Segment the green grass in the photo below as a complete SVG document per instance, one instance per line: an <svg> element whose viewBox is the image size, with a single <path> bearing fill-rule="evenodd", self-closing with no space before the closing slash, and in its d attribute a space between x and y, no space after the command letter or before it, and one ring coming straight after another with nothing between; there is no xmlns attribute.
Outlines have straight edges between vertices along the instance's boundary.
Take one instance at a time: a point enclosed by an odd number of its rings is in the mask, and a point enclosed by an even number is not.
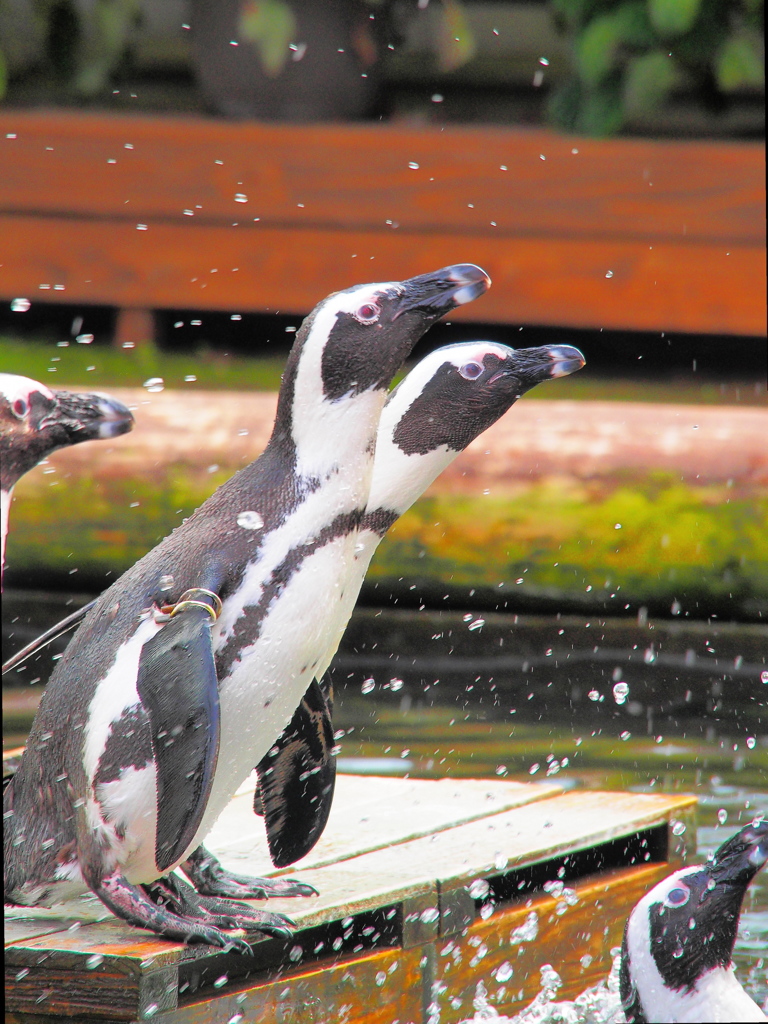
<svg viewBox="0 0 768 1024"><path fill-rule="evenodd" d="M0 335L0 367L3 372L22 374L55 387L89 386L99 388L140 386L151 377L161 377L169 388L196 388L202 390L277 390L286 356L227 356L204 347L184 354L165 352L150 343L125 352L103 344L83 345L70 341L65 348L53 340L32 340ZM535 390L535 398L547 400L585 400L630 401L692 404L768 405L768 391L763 381L735 381L717 382L704 378L699 383L689 379L611 378L597 374L587 368L566 380L543 385ZM184 379L191 375L197 378L193 383Z"/></svg>
<svg viewBox="0 0 768 1024"><path fill-rule="evenodd" d="M268 356L256 358L226 356L204 348L183 354L165 352L150 344L127 350L116 349L105 345L83 345L72 341L65 348L54 342L32 341L0 336L0 366L3 372L21 374L56 388L87 385L94 388L115 387L138 387L151 377L161 377L168 388L196 388L202 390L278 390L286 358ZM184 381L190 375L196 377L196 381Z"/></svg>

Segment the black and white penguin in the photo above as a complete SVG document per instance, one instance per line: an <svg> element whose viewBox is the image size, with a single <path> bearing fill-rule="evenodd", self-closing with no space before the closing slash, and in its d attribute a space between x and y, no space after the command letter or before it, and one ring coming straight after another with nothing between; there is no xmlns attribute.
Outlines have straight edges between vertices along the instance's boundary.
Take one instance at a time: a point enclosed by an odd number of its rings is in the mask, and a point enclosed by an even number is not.
<svg viewBox="0 0 768 1024"><path fill-rule="evenodd" d="M0 373L0 488L2 527L2 551L0 563L4 567L9 512L13 489L19 478L57 449L90 440L111 439L131 430L134 425L133 416L126 406L107 395L53 391L40 383L22 376Z"/></svg>
<svg viewBox="0 0 768 1024"><path fill-rule="evenodd" d="M209 865L201 842L233 794L282 733L313 678L331 636L339 634L346 577L354 571L354 553L369 494L378 424L391 378L420 336L444 313L481 295L491 283L484 272L473 265L458 265L401 282L357 286L327 297L301 325L284 373L273 434L263 455L222 486L186 521L105 592L83 622L51 677L18 770L4 794L5 901L23 905L49 905L90 889L120 918L174 939L249 948L220 929L244 927L286 935L288 919L219 897L305 894L314 890L299 883L242 879ZM168 874L180 864L197 889Z"/></svg>
<svg viewBox="0 0 768 1024"><path fill-rule="evenodd" d="M343 609L336 634L328 636L328 644L316 667L316 678L283 734L257 767L258 784L255 809L264 815L270 853L276 866L289 865L308 853L321 835L330 813L335 777L330 706L332 698L327 680L317 688L336 652L374 552L387 531L467 445L500 418L518 398L544 380L566 375L583 367L585 360L580 350L564 344L516 350L494 342L476 341L441 347L420 361L390 394L380 419L370 494L355 547L354 570L347 579L342 597Z"/></svg>
<svg viewBox="0 0 768 1024"><path fill-rule="evenodd" d="M627 921L621 953L620 996L628 1024L651 1022L709 1022L764 1021L768 1018L737 981L732 964L732 954L738 928L741 905L748 884L768 860L768 821L757 821L746 826L718 848L707 864L680 869L653 888L633 909Z"/></svg>

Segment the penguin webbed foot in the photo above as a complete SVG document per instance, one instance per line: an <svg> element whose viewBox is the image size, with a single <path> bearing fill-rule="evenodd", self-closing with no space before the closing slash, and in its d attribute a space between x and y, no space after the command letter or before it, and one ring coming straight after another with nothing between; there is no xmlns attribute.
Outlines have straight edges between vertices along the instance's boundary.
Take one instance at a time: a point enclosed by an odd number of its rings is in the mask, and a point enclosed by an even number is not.
<svg viewBox="0 0 768 1024"><path fill-rule="evenodd" d="M200 894L204 896L223 897L232 897L242 899L261 899L318 895L317 890L310 884L291 879L275 878L262 878L234 873L225 869L214 855L201 845L182 863L181 868Z"/></svg>
<svg viewBox="0 0 768 1024"><path fill-rule="evenodd" d="M135 926L147 929L166 938L182 942L198 942L233 950L244 955L252 955L251 947L244 939L226 934L215 925L219 922L214 918L203 920L200 914L195 920L175 913L165 905L152 899L144 887L132 885L119 871L115 871L91 885L92 890L107 907L121 919ZM172 905L184 908L183 901L169 901Z"/></svg>
<svg viewBox="0 0 768 1024"><path fill-rule="evenodd" d="M179 918L192 922L200 921L215 928L242 929L249 931L260 931L277 938L290 939L295 925L286 915L259 910L246 905L198 893L194 888L172 873L153 882L140 886L154 905L161 907L170 907Z"/></svg>

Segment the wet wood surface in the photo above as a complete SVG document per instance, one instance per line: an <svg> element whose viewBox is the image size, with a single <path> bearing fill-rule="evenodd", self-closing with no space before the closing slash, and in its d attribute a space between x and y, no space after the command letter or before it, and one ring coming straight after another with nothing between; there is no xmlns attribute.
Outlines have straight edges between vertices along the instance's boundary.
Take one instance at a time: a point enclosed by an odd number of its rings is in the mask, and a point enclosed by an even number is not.
<svg viewBox="0 0 768 1024"><path fill-rule="evenodd" d="M346 125L302 126L235 125L200 119L9 111L0 114L4 174L0 189L0 232L3 238L0 295L47 301L101 302L121 306L307 312L323 295L356 281L399 279L452 262L480 262L495 282L479 306L456 311L454 317L479 321L763 335L765 328L765 198L763 149L759 144L578 139L537 130Z"/></svg>
<svg viewBox="0 0 768 1024"><path fill-rule="evenodd" d="M670 830L672 819L691 825L694 796L564 791L555 784L527 785L497 781L417 781L340 776L331 819L317 849L289 872L317 886L319 897L269 901L270 908L289 913L299 926L289 943L255 938L253 959L202 946L166 942L119 922L93 897L80 898L53 910L16 908L6 915L6 973L9 1020L101 1019L194 1022L228 1020L238 1006L259 1007L259 1020L277 1021L308 1006L306 1020L381 1020L381 999L402 1006L405 1019L426 1020L426 1008L451 963L451 992L466 1005L478 982L511 955L504 936L536 912L548 959L591 956L596 965L592 974L576 967L566 970L568 990L610 966L598 955L615 942L630 904L657 879L690 856L691 827L680 836ZM261 825L252 813L250 788L245 785L211 835L209 844L227 866L241 872L272 874ZM533 942L507 997L503 992L499 1006L519 1006L538 990L539 945ZM540 886L549 873L556 882L558 871L574 894L543 893ZM461 950L460 958L439 959L448 941ZM381 847L364 819L381 823ZM512 894L524 886L527 898L504 895L505 884ZM481 943L490 957L476 956ZM495 905L487 903L493 886Z"/></svg>

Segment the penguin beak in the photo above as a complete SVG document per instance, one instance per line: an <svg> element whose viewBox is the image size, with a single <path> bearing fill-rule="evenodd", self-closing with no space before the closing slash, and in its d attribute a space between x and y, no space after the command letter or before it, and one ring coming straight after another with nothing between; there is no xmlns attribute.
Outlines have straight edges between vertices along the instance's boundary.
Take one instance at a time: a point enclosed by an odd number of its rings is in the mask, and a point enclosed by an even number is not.
<svg viewBox="0 0 768 1024"><path fill-rule="evenodd" d="M571 374L585 365L584 355L576 348L566 345L552 345L526 349L519 349L507 358L502 366L490 379L487 383L492 384L501 377L514 375L521 389L520 394L532 388L542 381Z"/></svg>
<svg viewBox="0 0 768 1024"><path fill-rule="evenodd" d="M400 299L393 316L393 320L402 314L411 311L418 311L431 318L436 319L458 306L472 301L487 291L491 283L489 276L478 266L471 264L461 264L443 268L435 272L422 275L403 281L400 286Z"/></svg>
<svg viewBox="0 0 768 1024"><path fill-rule="evenodd" d="M568 375L582 368L585 364L585 359L581 351L573 346L565 345L544 346L549 350L550 364L550 371L549 376L553 378Z"/></svg>
<svg viewBox="0 0 768 1024"><path fill-rule="evenodd" d="M768 862L768 820L747 825L727 841L715 852L712 862L707 865L707 871L717 884L729 884L745 888L758 871Z"/></svg>
<svg viewBox="0 0 768 1024"><path fill-rule="evenodd" d="M59 427L65 431L71 444L89 440L114 438L131 430L134 425L134 419L131 412L124 404L109 396L96 393L84 394L65 392L55 392L56 405L40 424L40 429Z"/></svg>

